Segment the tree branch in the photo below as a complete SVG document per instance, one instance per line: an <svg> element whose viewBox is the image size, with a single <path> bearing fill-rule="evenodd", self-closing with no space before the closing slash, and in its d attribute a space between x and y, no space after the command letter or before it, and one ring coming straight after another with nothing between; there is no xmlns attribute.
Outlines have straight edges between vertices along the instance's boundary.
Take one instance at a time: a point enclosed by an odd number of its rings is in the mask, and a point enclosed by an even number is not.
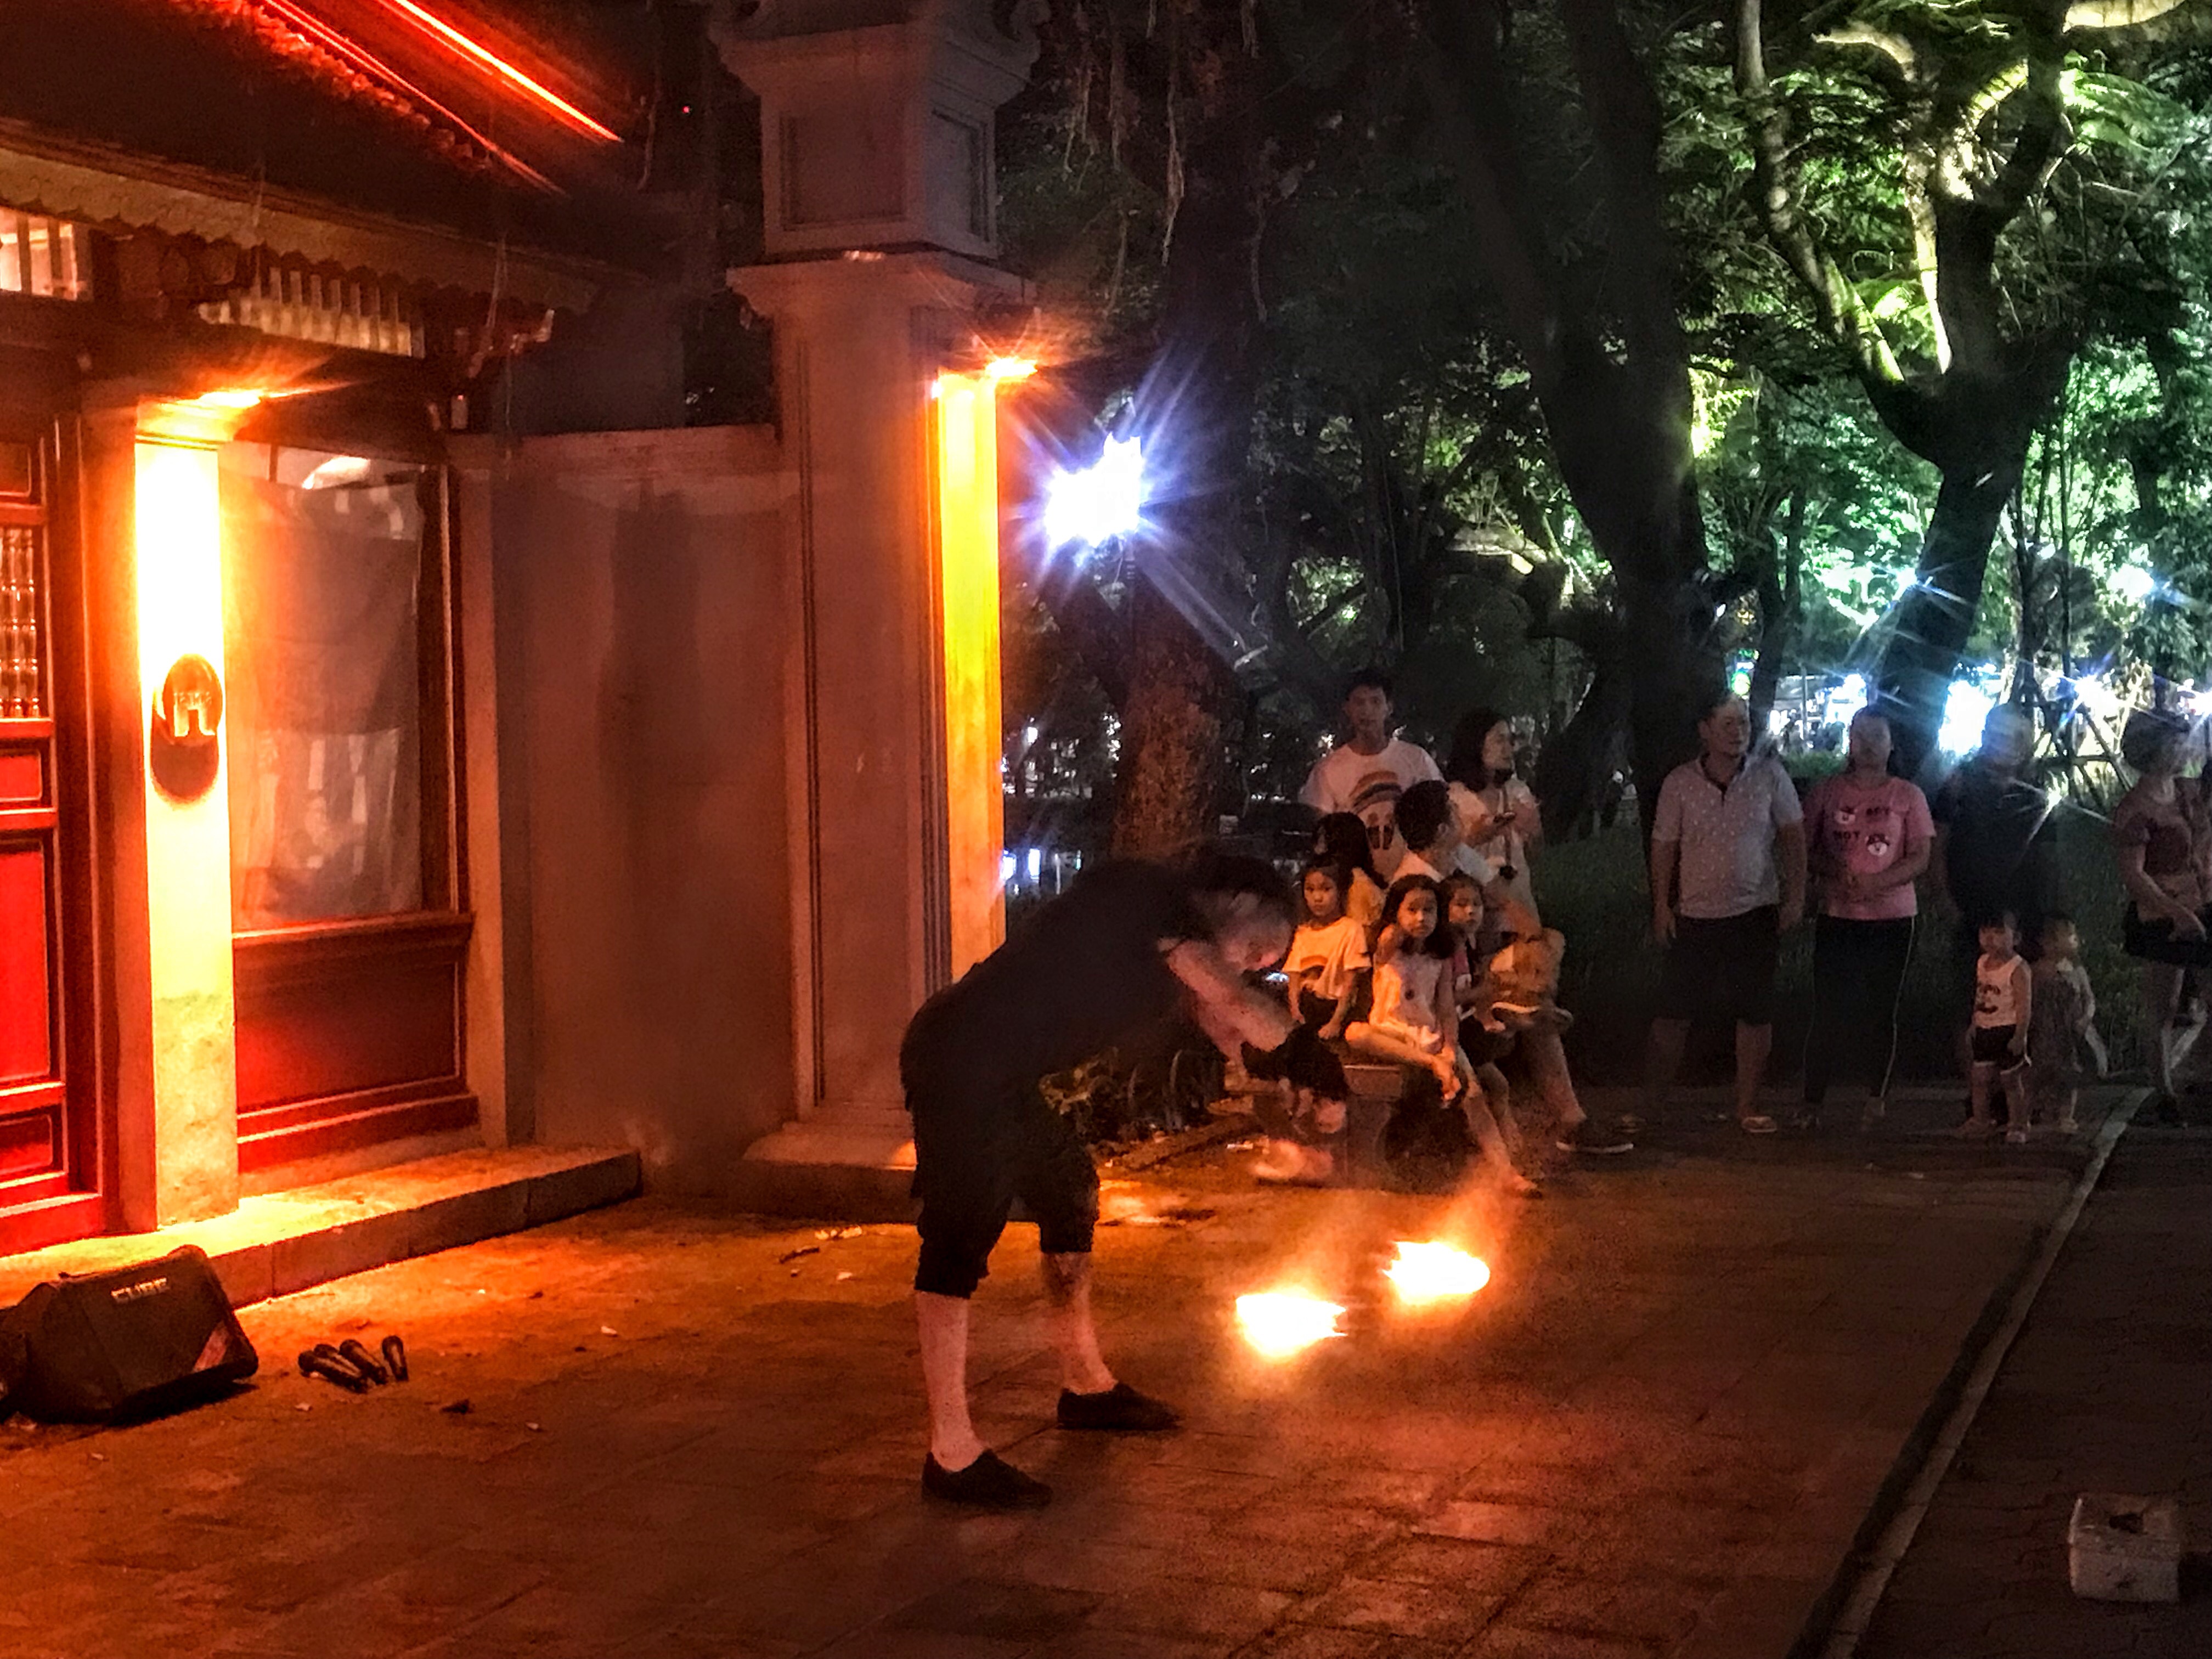
<svg viewBox="0 0 2212 1659"><path fill-rule="evenodd" d="M1833 340L1848 352L1859 377L1871 388L1898 386L1905 377L1876 320L1860 301L1854 286L1819 244L1802 213L1790 161L1790 138L1786 116L1768 81L1764 64L1762 0L1737 0L1735 80L1744 102L1753 161L1754 202L1770 240L1808 295L1819 322Z"/></svg>
<svg viewBox="0 0 2212 1659"><path fill-rule="evenodd" d="M2069 4L2064 15L2064 27L2068 32L2103 30L2132 27L2150 21L2179 9L2189 0L2085 0L2084 3Z"/></svg>
<svg viewBox="0 0 2212 1659"><path fill-rule="evenodd" d="M1918 62L1916 49L1903 36L1855 21L1814 37L1819 43L1836 46L1863 46L1874 49L1890 59L1909 82L1918 82Z"/></svg>

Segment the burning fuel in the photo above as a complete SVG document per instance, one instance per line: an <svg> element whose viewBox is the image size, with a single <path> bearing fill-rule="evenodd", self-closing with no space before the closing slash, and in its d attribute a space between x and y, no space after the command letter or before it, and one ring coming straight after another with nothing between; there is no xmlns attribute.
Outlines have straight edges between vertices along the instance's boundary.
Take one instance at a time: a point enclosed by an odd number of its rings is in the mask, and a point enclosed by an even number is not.
<svg viewBox="0 0 2212 1659"><path fill-rule="evenodd" d="M1341 1305L1302 1293L1280 1291L1243 1295L1236 1299L1237 1316L1246 1339L1258 1352L1270 1358L1285 1358L1323 1340L1343 1334L1337 1323L1346 1310Z"/></svg>
<svg viewBox="0 0 2212 1659"><path fill-rule="evenodd" d="M1393 1283L1401 1301L1419 1304L1471 1296L1486 1287L1492 1275L1486 1261L1441 1241L1420 1243L1401 1241L1396 1244L1397 1258L1383 1270Z"/></svg>

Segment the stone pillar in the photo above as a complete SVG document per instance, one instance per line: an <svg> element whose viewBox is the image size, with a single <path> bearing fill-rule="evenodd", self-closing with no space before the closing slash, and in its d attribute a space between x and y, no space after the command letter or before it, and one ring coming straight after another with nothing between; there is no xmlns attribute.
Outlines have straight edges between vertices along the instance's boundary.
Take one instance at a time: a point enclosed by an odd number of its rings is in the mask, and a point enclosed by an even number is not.
<svg viewBox="0 0 2212 1659"><path fill-rule="evenodd" d="M98 538L105 655L100 711L110 765L113 968L118 1039L114 1078L120 1206L125 1229L140 1231L233 1211L239 1198L227 742L218 701L223 670L223 609L216 450L241 413L236 403L133 404L93 417L94 465L107 508Z"/></svg>
<svg viewBox="0 0 2212 1659"><path fill-rule="evenodd" d="M912 1010L1000 938L994 382L977 317L1022 301L1024 285L983 262L996 249L992 111L1020 87L1036 49L1033 35L1000 33L988 0L766 0L745 22L717 30L725 61L763 100L765 246L774 262L731 273L732 286L774 324L781 425L789 487L795 632L789 681L799 1123L753 1149L753 1163L877 1172L878 1183L754 1185L760 1202L872 1208L903 1197L899 1169L911 1159L896 1064L898 1041Z"/></svg>

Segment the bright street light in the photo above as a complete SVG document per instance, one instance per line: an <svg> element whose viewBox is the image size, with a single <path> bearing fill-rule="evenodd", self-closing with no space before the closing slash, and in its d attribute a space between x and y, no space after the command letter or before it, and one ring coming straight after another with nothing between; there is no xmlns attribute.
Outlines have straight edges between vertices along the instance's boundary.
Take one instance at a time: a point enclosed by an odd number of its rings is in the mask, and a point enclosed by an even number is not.
<svg viewBox="0 0 2212 1659"><path fill-rule="evenodd" d="M1140 440L1107 438L1100 460L1086 470L1057 472L1047 486L1044 523L1048 544L1055 549L1073 542L1092 547L1141 528L1144 482Z"/></svg>

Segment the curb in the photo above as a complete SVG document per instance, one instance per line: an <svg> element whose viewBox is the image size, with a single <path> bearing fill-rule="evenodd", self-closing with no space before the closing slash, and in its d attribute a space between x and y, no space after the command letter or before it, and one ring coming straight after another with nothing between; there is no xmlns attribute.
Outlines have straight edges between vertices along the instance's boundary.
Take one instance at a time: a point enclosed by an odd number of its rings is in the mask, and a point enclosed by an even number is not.
<svg viewBox="0 0 2212 1659"><path fill-rule="evenodd" d="M1899 1565L2049 1274L2062 1254L2118 1141L2152 1091L2145 1087L2132 1090L2112 1108L2097 1133L2088 1161L2053 1221L2034 1231L2018 1264L1995 1289L1893 1462L1836 1574L1789 1651L1789 1659L1854 1659L1892 1577Z"/></svg>

